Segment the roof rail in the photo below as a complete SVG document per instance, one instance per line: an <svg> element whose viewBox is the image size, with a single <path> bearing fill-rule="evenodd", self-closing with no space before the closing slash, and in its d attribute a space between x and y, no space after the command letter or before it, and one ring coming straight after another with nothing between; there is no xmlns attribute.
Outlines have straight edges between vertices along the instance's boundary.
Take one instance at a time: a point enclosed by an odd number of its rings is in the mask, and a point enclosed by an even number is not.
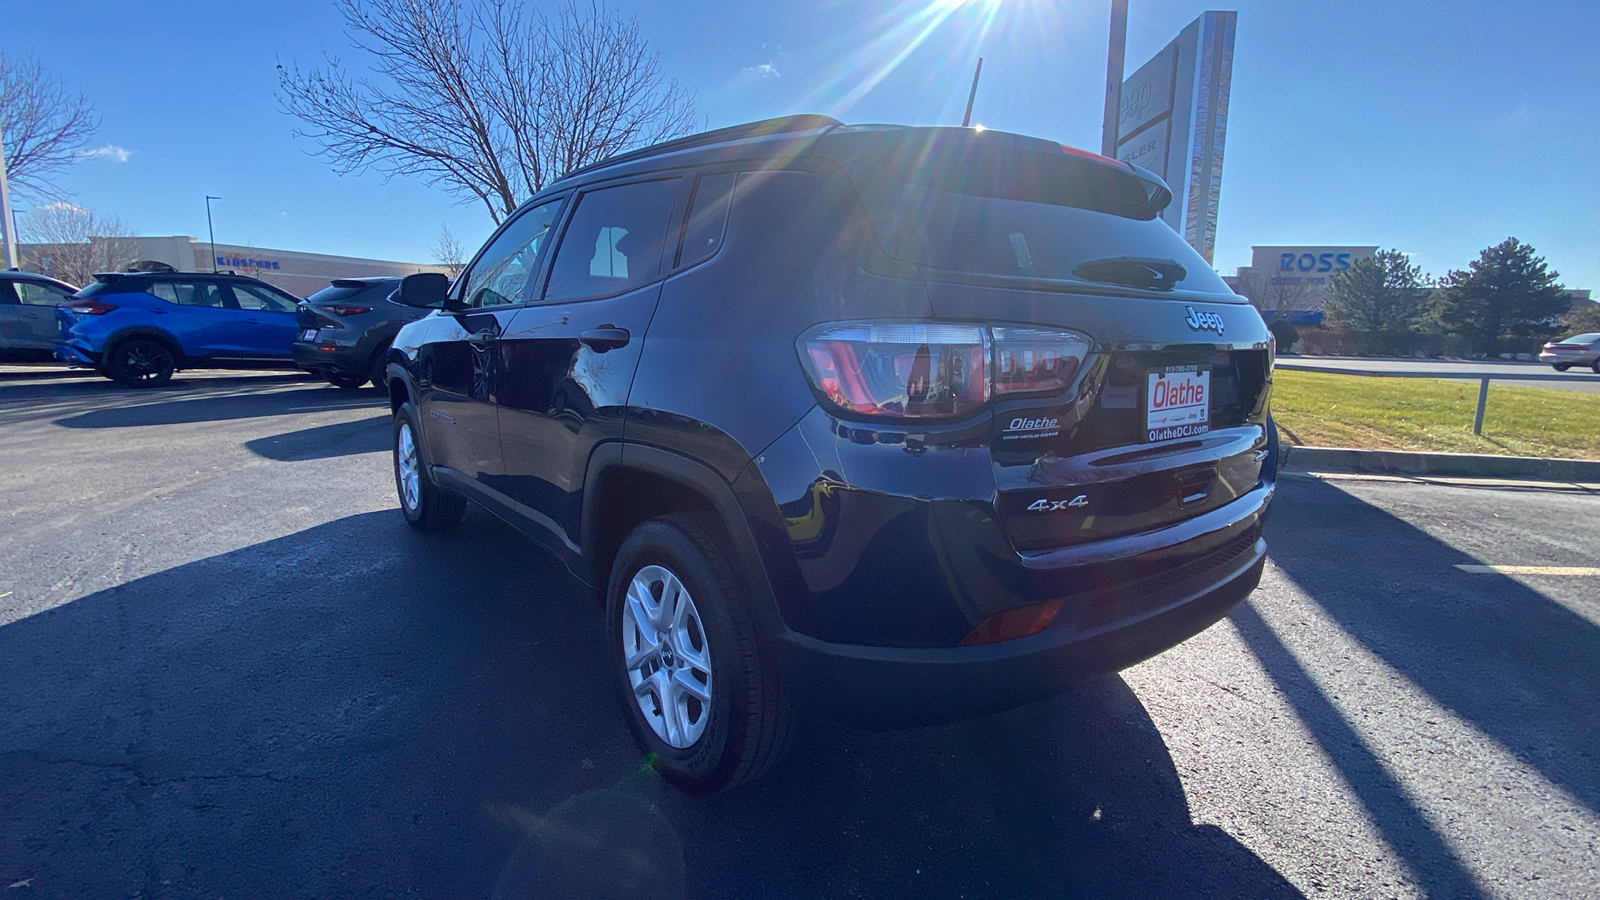
<svg viewBox="0 0 1600 900"><path fill-rule="evenodd" d="M802 114L771 118L694 134L615 155L572 171L562 176L561 180L583 173L625 162L694 147L747 138L752 138L792 132L799 132L841 126L841 122L829 116L812 114Z"/></svg>

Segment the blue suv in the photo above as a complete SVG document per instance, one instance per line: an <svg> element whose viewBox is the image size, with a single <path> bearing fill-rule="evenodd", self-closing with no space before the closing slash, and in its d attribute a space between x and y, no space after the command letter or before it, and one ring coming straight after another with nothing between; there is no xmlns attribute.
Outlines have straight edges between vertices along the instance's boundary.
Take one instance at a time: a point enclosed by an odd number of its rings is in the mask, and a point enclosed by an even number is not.
<svg viewBox="0 0 1600 900"><path fill-rule="evenodd" d="M76 367L90 367L130 388L164 385L179 368L293 368L291 356L296 330L297 298L257 279L232 274L164 272L160 273L105 273L56 311L60 329L55 346L56 358Z"/></svg>

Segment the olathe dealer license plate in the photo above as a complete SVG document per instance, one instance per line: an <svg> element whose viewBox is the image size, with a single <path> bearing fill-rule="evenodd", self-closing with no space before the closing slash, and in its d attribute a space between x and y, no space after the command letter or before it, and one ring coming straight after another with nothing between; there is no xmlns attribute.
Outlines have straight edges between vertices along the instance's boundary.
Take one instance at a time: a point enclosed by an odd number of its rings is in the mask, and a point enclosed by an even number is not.
<svg viewBox="0 0 1600 900"><path fill-rule="evenodd" d="M1209 431L1210 379L1211 372L1194 365L1186 365L1150 370L1147 375L1146 408L1147 441L1152 442L1199 435Z"/></svg>

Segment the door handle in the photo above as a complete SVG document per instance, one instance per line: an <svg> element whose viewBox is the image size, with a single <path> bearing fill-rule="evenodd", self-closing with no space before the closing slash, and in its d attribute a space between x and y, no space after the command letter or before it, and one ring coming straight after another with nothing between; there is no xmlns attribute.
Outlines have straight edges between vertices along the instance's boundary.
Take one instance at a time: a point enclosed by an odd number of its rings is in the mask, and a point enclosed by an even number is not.
<svg viewBox="0 0 1600 900"><path fill-rule="evenodd" d="M499 337L499 331L495 329L488 329L477 332L468 335L466 339L472 343L484 343L495 340Z"/></svg>
<svg viewBox="0 0 1600 900"><path fill-rule="evenodd" d="M578 336L581 342L598 352L603 352L622 347L628 344L631 338L631 334L627 329L608 325L604 325L597 328L584 331Z"/></svg>

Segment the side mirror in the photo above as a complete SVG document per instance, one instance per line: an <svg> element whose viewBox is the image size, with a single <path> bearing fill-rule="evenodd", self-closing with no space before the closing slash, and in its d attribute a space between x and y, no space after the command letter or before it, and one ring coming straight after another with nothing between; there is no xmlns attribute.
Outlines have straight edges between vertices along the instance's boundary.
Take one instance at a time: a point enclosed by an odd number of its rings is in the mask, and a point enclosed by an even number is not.
<svg viewBox="0 0 1600 900"><path fill-rule="evenodd" d="M446 307L449 283L448 277L440 273L427 272L409 275L402 280L398 293L399 302L408 306L425 308L442 309Z"/></svg>

